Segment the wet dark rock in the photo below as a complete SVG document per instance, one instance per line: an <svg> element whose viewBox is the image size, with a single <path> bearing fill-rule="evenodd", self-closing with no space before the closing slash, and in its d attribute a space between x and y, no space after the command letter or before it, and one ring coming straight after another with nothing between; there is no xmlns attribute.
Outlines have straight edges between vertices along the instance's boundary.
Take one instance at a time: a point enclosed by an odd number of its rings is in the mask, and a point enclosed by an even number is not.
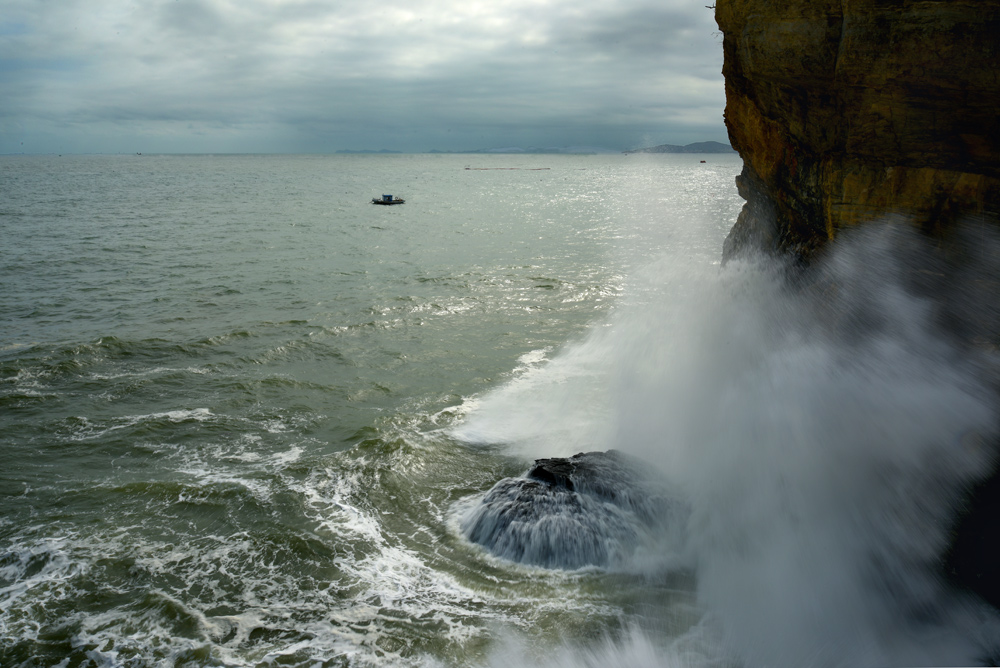
<svg viewBox="0 0 1000 668"><path fill-rule="evenodd" d="M570 459L560 458L536 460L535 465L528 473L528 477L557 486L565 487L569 492L574 490L572 475L576 470L576 466Z"/></svg>
<svg viewBox="0 0 1000 668"><path fill-rule="evenodd" d="M617 451L580 453L572 457L540 459L521 477L500 480L463 519L460 528L470 540L483 546L496 556L522 563L552 568L576 569L587 566L610 567L623 563L652 530L676 519L682 507L665 492L661 482L644 471L641 463Z"/></svg>
<svg viewBox="0 0 1000 668"><path fill-rule="evenodd" d="M944 561L944 571L948 580L954 585L978 596L996 608L1000 610L1000 571L997 567L997 556L1000 552L1000 531L998 527L1000 515L1000 475L995 473L970 489L959 513L952 532L952 539Z"/></svg>

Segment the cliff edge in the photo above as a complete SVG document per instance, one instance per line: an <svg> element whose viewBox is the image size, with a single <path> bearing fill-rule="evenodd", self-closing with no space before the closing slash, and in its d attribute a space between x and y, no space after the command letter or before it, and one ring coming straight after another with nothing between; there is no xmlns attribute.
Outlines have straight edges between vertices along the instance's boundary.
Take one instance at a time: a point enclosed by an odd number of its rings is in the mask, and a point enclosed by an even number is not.
<svg viewBox="0 0 1000 668"><path fill-rule="evenodd" d="M790 254L807 262L848 227L898 214L949 248L969 221L998 226L1000 210L1000 0L716 0L716 19L723 34L726 105L725 119L731 143L745 161L737 185L746 203L724 244L723 259L760 252ZM1000 548L1000 470L995 469L959 500L946 552L941 557L939 576L1000 609L1000 569L995 558ZM940 321L970 347L995 351L1000 344L1000 269L995 252L975 280L961 282L961 274L969 271L968 256L953 252L947 268L912 267L915 277L934 277ZM961 307L970 289L984 292L971 301L977 308ZM939 289L957 283L963 290Z"/></svg>
<svg viewBox="0 0 1000 668"><path fill-rule="evenodd" d="M889 214L904 214L931 235L944 234L956 221L1000 216L1000 0L717 0L715 16L724 38L726 105L725 117L732 146L740 152L746 166L736 182L747 202L724 246L725 258L749 251L789 251L807 259L842 229Z"/></svg>

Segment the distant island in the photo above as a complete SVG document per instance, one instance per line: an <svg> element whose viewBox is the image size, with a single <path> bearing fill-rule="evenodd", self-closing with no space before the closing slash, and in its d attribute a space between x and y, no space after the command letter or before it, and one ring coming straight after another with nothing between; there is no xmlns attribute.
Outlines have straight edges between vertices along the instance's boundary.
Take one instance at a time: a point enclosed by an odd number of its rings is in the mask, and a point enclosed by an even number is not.
<svg viewBox="0 0 1000 668"><path fill-rule="evenodd" d="M735 152L731 145L713 141L707 141L705 142L697 142L683 146L666 144L647 148L636 149L623 151L624 154L637 153L731 153Z"/></svg>
<svg viewBox="0 0 1000 668"><path fill-rule="evenodd" d="M341 154L398 154L403 153L400 151L395 151L386 149L374 150L369 149L357 150L342 149L335 152Z"/></svg>

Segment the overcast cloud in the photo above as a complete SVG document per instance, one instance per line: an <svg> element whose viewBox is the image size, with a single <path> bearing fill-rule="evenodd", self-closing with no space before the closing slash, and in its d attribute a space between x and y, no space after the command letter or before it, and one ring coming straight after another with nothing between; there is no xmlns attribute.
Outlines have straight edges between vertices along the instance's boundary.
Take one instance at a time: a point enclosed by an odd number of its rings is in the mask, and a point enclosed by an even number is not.
<svg viewBox="0 0 1000 668"><path fill-rule="evenodd" d="M721 43L711 10L698 0L68 0L4 0L0 26L0 152L326 152L340 149L457 150L503 146L595 146L617 149L705 140L725 141Z"/></svg>

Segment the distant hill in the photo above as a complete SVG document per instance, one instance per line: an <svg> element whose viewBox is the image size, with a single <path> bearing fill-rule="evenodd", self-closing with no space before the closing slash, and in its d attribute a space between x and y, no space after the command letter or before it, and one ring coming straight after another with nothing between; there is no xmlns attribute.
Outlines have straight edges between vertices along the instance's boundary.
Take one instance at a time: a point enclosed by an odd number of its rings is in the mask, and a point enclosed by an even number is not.
<svg viewBox="0 0 1000 668"><path fill-rule="evenodd" d="M376 150L367 149L359 150L354 150L345 149L341 150L337 150L336 153L341 154L400 154L400 151L396 151L384 149Z"/></svg>
<svg viewBox="0 0 1000 668"><path fill-rule="evenodd" d="M666 144L653 147L622 151L627 154L634 153L731 153L735 152L730 145L713 141L708 141L704 142L697 142L683 146Z"/></svg>

